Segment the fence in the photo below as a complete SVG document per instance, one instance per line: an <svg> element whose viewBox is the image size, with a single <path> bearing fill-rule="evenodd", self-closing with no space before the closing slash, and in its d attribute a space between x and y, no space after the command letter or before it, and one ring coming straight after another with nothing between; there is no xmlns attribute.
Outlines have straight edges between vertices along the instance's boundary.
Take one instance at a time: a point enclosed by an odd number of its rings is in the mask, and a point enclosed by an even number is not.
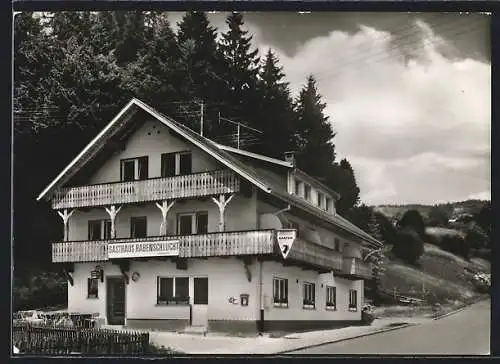
<svg viewBox="0 0 500 364"><path fill-rule="evenodd" d="M43 354L56 355L79 354L144 354L149 353L149 333L122 332L113 330L101 329L57 328L28 324L30 323L15 323L13 326L13 345L19 349L20 353L25 354Z"/></svg>

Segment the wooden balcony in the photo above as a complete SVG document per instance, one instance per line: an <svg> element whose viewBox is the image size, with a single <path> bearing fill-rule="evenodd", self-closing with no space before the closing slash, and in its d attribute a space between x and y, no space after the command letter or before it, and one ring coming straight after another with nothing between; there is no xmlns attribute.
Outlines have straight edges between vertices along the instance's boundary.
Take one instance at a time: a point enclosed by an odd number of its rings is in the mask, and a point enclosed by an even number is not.
<svg viewBox="0 0 500 364"><path fill-rule="evenodd" d="M369 263L365 262L358 258L344 257L343 262L342 273L349 276L361 279L372 279L372 269Z"/></svg>
<svg viewBox="0 0 500 364"><path fill-rule="evenodd" d="M274 252L275 236L275 230L252 230L254 231L222 232L195 235L179 236L158 236L136 239L131 238L96 241L79 241L55 243L52 244L52 260L54 263L67 262L90 262L105 261L109 260L108 249L112 244L127 243L138 243L179 241L179 257L184 258L199 257L222 256L250 255L255 254L271 254Z"/></svg>
<svg viewBox="0 0 500 364"><path fill-rule="evenodd" d="M121 182L64 188L57 191L52 201L52 208L57 209L85 207L164 200L178 198L189 198L239 192L240 188L240 179L235 173L229 170L217 170L206 172L172 177L148 179L129 182Z"/></svg>
<svg viewBox="0 0 500 364"><path fill-rule="evenodd" d="M343 266L342 254L333 250L297 237L294 243L287 258L308 263L331 270L341 270Z"/></svg>

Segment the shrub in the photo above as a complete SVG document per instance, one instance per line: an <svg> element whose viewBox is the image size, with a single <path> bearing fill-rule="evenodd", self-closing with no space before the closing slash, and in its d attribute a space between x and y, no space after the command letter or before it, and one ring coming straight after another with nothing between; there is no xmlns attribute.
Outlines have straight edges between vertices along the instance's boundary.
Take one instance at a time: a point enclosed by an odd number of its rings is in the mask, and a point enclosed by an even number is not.
<svg viewBox="0 0 500 364"><path fill-rule="evenodd" d="M398 225L402 228L410 228L418 234L421 239L425 239L425 224L423 219L420 213L416 210L409 210L404 213Z"/></svg>
<svg viewBox="0 0 500 364"><path fill-rule="evenodd" d="M397 232L393 249L394 254L401 259L411 264L415 264L424 252L424 244L418 233L409 228L405 228Z"/></svg>
<svg viewBox="0 0 500 364"><path fill-rule="evenodd" d="M441 242L441 248L451 253L461 256L465 259L469 259L470 247L469 242L460 235L447 235L449 236L444 236Z"/></svg>

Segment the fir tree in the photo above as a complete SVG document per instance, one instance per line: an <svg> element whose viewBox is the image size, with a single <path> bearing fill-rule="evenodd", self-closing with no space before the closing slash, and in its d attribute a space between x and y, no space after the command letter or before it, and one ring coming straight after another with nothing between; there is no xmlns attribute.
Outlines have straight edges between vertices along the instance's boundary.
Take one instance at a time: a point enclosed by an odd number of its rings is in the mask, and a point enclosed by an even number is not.
<svg viewBox="0 0 500 364"><path fill-rule="evenodd" d="M384 262L385 264L385 256L382 250L374 252L368 252L368 254L372 254L368 257L368 261L371 263L372 269L372 278L366 286L369 294L376 303L380 299L381 278L385 271ZM368 233L372 236L379 241L383 243L383 239L380 227L377 221L375 213L372 208L368 223Z"/></svg>

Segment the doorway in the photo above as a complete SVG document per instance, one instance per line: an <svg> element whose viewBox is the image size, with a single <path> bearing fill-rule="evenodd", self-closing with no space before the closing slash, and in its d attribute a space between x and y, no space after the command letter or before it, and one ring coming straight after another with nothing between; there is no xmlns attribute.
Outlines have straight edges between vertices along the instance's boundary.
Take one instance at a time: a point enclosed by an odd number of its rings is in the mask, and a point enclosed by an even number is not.
<svg viewBox="0 0 500 364"><path fill-rule="evenodd" d="M107 293L106 297L107 307L107 321L109 325L125 325L125 282L123 277L107 277L106 288Z"/></svg>
<svg viewBox="0 0 500 364"><path fill-rule="evenodd" d="M193 294L192 317L192 326L207 326L208 322L208 277L193 277Z"/></svg>

